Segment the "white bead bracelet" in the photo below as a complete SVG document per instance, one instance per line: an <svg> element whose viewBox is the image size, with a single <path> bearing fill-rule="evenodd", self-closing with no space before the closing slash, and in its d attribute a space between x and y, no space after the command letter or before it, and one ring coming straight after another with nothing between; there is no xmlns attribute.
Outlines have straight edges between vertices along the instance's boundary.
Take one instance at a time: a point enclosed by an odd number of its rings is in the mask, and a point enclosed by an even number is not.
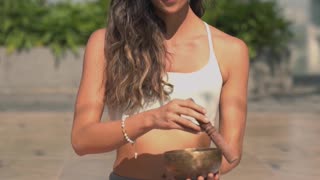
<svg viewBox="0 0 320 180"><path fill-rule="evenodd" d="M137 159L138 155L138 153L136 149L135 141L129 138L129 137L125 130L125 122L128 117L129 117L128 115L124 115L121 121L121 126L123 135L127 142L131 143L134 147L134 152L135 150L134 154L134 158Z"/></svg>
<svg viewBox="0 0 320 180"><path fill-rule="evenodd" d="M135 142L134 140L131 140L126 132L125 127L125 123L126 119L130 116L127 115L124 115L121 122L121 126L123 134L127 142L128 142L132 144L136 143Z"/></svg>

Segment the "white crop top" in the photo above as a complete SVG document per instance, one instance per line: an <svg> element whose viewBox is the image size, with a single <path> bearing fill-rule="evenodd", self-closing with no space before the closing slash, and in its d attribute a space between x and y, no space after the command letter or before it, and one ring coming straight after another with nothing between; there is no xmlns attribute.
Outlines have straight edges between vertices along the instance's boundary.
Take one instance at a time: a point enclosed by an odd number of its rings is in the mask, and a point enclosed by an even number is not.
<svg viewBox="0 0 320 180"><path fill-rule="evenodd" d="M214 125L219 113L219 103L221 90L223 81L215 53L214 52L212 41L211 34L208 24L204 22L207 31L208 37L209 48L210 50L209 59L206 65L199 70L189 73L171 72L167 72L167 79L165 78L169 83L173 85L173 90L170 95L170 99L185 99L192 98L195 102L203 107L207 110L207 115L209 119L212 123ZM158 101L149 104L143 108L138 111L141 112L160 107L162 104ZM125 115L121 114L115 114L116 117L109 117L112 119L120 119ZM198 124L194 119L186 116L183 116L196 124Z"/></svg>

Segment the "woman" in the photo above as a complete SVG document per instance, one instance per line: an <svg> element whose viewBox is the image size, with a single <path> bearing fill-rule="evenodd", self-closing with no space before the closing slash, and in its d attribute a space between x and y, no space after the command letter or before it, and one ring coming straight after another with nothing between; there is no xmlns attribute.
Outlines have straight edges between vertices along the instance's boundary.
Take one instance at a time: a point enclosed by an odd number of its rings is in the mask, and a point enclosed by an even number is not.
<svg viewBox="0 0 320 180"><path fill-rule="evenodd" d="M206 134L202 132L195 119L202 122L214 121L218 116L220 121L220 132L235 153L241 158L246 117L248 68L249 64L247 46L240 40L224 33L217 29L208 25L200 19L204 12L201 0L112 0L107 28L98 30L92 34L86 47L81 81L76 102L72 135L72 144L75 151L78 155L101 153L117 150L117 156L110 179L163 179L165 172L162 160L162 154L167 151L178 149L210 147L210 140ZM225 174L239 164L239 160L231 165L223 158L220 172L215 174L209 173L206 179L219 179L219 174ZM105 104L108 109L110 121L100 122Z"/></svg>

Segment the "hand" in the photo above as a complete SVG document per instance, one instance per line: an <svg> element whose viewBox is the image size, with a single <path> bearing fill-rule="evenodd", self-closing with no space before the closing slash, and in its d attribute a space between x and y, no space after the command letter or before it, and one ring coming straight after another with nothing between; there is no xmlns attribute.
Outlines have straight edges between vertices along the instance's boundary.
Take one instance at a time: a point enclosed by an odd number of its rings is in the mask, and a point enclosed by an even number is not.
<svg viewBox="0 0 320 180"><path fill-rule="evenodd" d="M209 173L207 177L208 178L205 178L201 176L198 177L197 180L219 180L219 172L218 172L214 174L213 173ZM188 179L186 180L190 180L192 179Z"/></svg>
<svg viewBox="0 0 320 180"><path fill-rule="evenodd" d="M206 110L202 107L199 105L195 103L190 99L184 100L179 99L175 99L170 101L166 104L158 108L151 110L152 111L153 123L153 128L158 129L168 130L171 129L178 129L190 132L194 132L196 133L201 131L201 128L197 125L193 123L189 120L185 118L181 117L181 115L184 115L189 116L196 119L201 122L205 123L209 122L208 118L205 116Z"/></svg>

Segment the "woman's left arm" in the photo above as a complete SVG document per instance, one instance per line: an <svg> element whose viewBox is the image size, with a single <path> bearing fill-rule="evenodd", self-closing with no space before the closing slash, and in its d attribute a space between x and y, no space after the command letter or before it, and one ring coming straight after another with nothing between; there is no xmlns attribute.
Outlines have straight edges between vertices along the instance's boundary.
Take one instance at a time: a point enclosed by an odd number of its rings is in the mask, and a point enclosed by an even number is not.
<svg viewBox="0 0 320 180"><path fill-rule="evenodd" d="M232 38L228 43L227 48L224 48L223 58L223 65L226 75L226 77L222 89L220 99L220 124L219 131L229 145L233 151L239 158L237 162L230 164L223 157L222 166L221 164L220 174L226 173L237 166L240 162L242 151L244 135L246 123L247 109L247 93L248 85L249 67L249 63L248 48L244 42L236 38Z"/></svg>
<svg viewBox="0 0 320 180"><path fill-rule="evenodd" d="M207 178L201 176L196 180L219 180L221 174L225 174L234 168L239 164L241 159L247 112L247 91L248 87L249 65L249 58L247 45L242 41L236 38L228 36L228 37L220 39L220 40L216 47L217 58L222 60L223 62L219 63L220 68L224 81L221 92L219 109L220 121L219 131L232 150L234 154L236 154L239 159L231 164L223 157L221 167L217 174L210 173Z"/></svg>

